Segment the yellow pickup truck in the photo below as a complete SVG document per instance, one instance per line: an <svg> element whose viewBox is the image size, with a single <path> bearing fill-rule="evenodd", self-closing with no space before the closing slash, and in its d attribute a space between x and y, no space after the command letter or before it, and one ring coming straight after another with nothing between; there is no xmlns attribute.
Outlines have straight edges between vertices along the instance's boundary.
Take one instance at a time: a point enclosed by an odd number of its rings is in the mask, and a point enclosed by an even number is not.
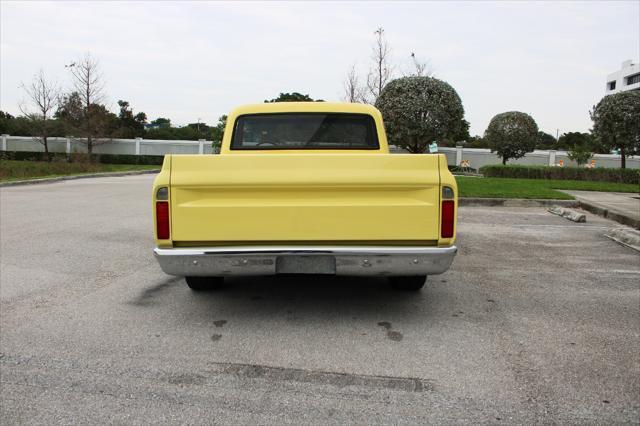
<svg viewBox="0 0 640 426"><path fill-rule="evenodd" d="M228 276L288 274L320 274L387 277L394 287L406 290L418 290L423 287L427 275L443 273L449 268L456 253L457 187L443 154L390 154L380 112L370 105L316 102L289 102L250 105L237 108L229 115L219 155L167 155L153 186L153 205L156 246L154 254L166 274L186 277L187 285L194 290L206 290L220 287Z"/></svg>

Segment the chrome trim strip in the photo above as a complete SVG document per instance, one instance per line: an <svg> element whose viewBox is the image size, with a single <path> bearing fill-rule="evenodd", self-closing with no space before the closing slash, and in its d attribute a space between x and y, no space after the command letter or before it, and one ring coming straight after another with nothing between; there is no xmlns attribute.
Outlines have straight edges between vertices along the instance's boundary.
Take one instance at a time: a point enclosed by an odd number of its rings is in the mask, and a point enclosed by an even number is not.
<svg viewBox="0 0 640 426"><path fill-rule="evenodd" d="M167 249L155 248L153 252L160 256L166 255L177 256L202 255L209 254L272 253L308 253L319 254L323 253L332 254L337 254L362 253L382 255L399 254L414 254L418 255L425 254L445 253L456 252L457 246L443 247L403 246L325 246L315 245L313 246L226 246L198 248L171 248Z"/></svg>

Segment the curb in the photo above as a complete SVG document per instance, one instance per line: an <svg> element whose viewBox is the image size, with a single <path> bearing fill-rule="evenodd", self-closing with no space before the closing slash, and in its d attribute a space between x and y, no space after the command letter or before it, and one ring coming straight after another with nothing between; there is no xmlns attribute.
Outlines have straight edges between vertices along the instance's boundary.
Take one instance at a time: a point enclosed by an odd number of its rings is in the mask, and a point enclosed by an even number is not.
<svg viewBox="0 0 640 426"><path fill-rule="evenodd" d="M543 199L521 199L499 198L458 198L458 206L491 206L514 207L547 207L551 206L574 207L580 207L580 202L576 200L565 200Z"/></svg>
<svg viewBox="0 0 640 426"><path fill-rule="evenodd" d="M466 173L452 172L453 176L468 177L484 177L484 175L480 173Z"/></svg>
<svg viewBox="0 0 640 426"><path fill-rule="evenodd" d="M146 170L122 172L110 172L86 174L63 176L51 178L32 179L28 180L15 181L0 183L0 187L8 187L15 186L39 184L52 183L69 180L104 177L113 177L159 173L161 169L152 169L150 170Z"/></svg>
<svg viewBox="0 0 640 426"><path fill-rule="evenodd" d="M626 214L619 210L610 208L598 203L592 202L586 202L583 200L579 200L580 208L581 208L595 214L635 228L640 230L640 219L635 218Z"/></svg>

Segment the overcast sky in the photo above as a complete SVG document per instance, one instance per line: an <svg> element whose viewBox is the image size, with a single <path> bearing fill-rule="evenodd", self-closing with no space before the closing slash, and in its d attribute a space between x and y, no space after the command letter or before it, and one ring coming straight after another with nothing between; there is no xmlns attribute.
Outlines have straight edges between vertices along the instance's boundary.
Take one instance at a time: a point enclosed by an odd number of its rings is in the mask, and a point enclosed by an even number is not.
<svg viewBox="0 0 640 426"><path fill-rule="evenodd" d="M19 86L40 69L67 88L71 84L64 66L88 51L98 59L107 84L108 106L115 112L118 99L128 100L136 111L145 111L150 120L168 116L177 125L201 120L210 124L236 105L263 101L294 90L327 100L342 100L344 78L353 63L364 79L369 66L375 28L384 27L398 75L409 69L411 52L431 63L436 77L451 83L462 99L471 134L482 134L494 114L515 109L532 115L542 130L550 133L587 130L591 127L588 111L604 94L606 75L619 69L625 58L637 62L640 55L640 1L570 2L370 2L300 2L296 3L150 2L12 2L0 1L0 109L17 115L23 95Z"/></svg>

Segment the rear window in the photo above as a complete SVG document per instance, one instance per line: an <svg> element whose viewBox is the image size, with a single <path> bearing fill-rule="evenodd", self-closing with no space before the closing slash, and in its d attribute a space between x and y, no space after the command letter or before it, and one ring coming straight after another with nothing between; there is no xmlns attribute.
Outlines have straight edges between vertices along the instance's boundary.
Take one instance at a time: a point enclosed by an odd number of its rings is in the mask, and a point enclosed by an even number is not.
<svg viewBox="0 0 640 426"><path fill-rule="evenodd" d="M371 116L364 114L325 113L284 113L280 114L264 114L244 115L237 118L233 132L231 146L231 150L254 150L355 149L379 149L375 123Z"/></svg>

